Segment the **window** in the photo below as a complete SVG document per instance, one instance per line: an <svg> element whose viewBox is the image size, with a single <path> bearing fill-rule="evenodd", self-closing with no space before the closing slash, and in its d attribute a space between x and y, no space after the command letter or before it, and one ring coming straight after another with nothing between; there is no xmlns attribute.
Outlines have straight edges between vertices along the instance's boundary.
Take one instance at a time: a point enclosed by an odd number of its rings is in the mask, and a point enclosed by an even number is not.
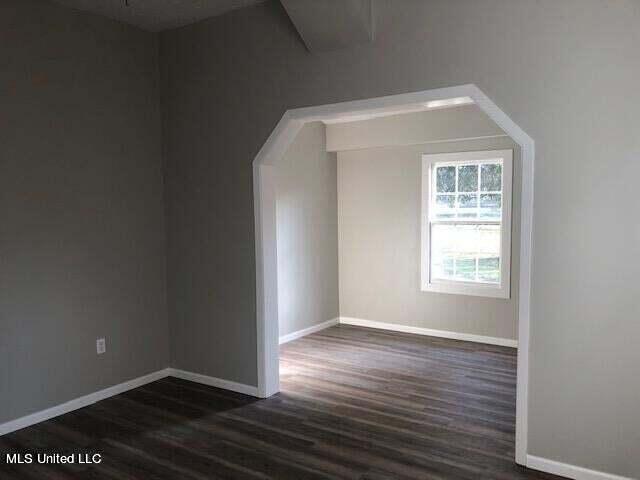
<svg viewBox="0 0 640 480"><path fill-rule="evenodd" d="M422 155L422 290L446 293L505 298L510 296L510 244L511 222L512 150L500 150L444 154Z"/></svg>

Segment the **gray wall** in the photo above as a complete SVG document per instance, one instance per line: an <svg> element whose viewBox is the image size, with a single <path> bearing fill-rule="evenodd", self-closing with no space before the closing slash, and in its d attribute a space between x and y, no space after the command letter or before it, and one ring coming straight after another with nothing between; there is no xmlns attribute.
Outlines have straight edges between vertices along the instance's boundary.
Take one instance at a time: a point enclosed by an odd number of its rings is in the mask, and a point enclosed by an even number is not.
<svg viewBox="0 0 640 480"><path fill-rule="evenodd" d="M394 115L352 122L331 124L327 125L327 151L339 151L386 146L420 144L420 143L448 141L454 138L479 138L506 135L476 104L457 107Z"/></svg>
<svg viewBox="0 0 640 480"><path fill-rule="evenodd" d="M249 384L256 384L256 332L254 229L251 161L287 109L475 82L536 141L531 337L529 449L531 454L631 477L640 477L640 459L635 453L640 442L640 386L635 380L640 362L637 281L640 271L640 228L629 217L629 208L637 203L637 180L640 176L640 139L638 121L640 62L640 4L634 0L605 1L601 0L406 0L400 9L394 0L376 0L376 39L373 44L330 53L309 55L278 3L269 2L161 35L166 126L169 292L171 321L182 329L175 339L174 358L191 370Z"/></svg>
<svg viewBox="0 0 640 480"><path fill-rule="evenodd" d="M316 121L303 127L283 157L275 165L276 191L279 333L281 337L335 318L339 316L338 287L337 179L336 153L326 153L325 125Z"/></svg>
<svg viewBox="0 0 640 480"><path fill-rule="evenodd" d="M338 191L340 315L401 325L511 339L517 339L521 163L518 146L508 136L499 138L376 148L338 152ZM420 290L421 240L421 154L482 150L514 149L514 181L513 185L511 299L504 299L426 292Z"/></svg>
<svg viewBox="0 0 640 480"><path fill-rule="evenodd" d="M0 423L10 420L168 366L168 328L166 312L162 176L157 41L156 37L108 20L34 0L9 0L0 2L0 106L0 370ZM107 353L97 357L95 341L99 337L107 337Z"/></svg>

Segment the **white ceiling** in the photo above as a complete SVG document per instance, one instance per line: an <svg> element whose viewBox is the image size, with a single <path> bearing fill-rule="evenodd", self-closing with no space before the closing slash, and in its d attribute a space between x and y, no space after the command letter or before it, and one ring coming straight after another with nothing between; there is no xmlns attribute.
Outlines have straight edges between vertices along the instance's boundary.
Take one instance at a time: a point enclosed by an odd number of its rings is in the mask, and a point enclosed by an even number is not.
<svg viewBox="0 0 640 480"><path fill-rule="evenodd" d="M128 7L126 4L127 0L54 0L56 3L81 10L91 12L133 25L148 31L159 31L179 27L192 23L236 9L260 3L266 0L128 0Z"/></svg>
<svg viewBox="0 0 640 480"><path fill-rule="evenodd" d="M428 111L441 110L474 104L473 98L467 97L455 97L449 99L437 100L424 103L415 104L399 107L398 106L382 108L366 112L368 113L340 115L328 120L321 120L325 125L334 124L357 122L376 118Z"/></svg>

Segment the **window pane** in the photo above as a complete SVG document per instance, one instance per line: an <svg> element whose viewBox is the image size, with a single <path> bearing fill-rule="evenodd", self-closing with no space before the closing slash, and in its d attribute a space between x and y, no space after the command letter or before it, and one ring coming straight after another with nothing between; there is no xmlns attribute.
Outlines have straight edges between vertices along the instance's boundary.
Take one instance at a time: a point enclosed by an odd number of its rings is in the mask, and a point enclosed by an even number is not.
<svg viewBox="0 0 640 480"><path fill-rule="evenodd" d="M455 195L436 195L436 201L435 218L439 219L452 218L455 216Z"/></svg>
<svg viewBox="0 0 640 480"><path fill-rule="evenodd" d="M502 174L502 164L483 164L481 167L481 191L492 191L497 192L502 190L501 180Z"/></svg>
<svg viewBox="0 0 640 480"><path fill-rule="evenodd" d="M477 194L460 194L458 197L458 218L476 218L477 216L478 198Z"/></svg>
<svg viewBox="0 0 640 480"><path fill-rule="evenodd" d="M499 257L486 257L478 259L478 280L491 283L499 283L500 279L500 264Z"/></svg>
<svg viewBox="0 0 640 480"><path fill-rule="evenodd" d="M452 255L445 255L442 260L442 267L443 273L446 278L453 278L454 274L455 274L454 265L454 256Z"/></svg>
<svg viewBox="0 0 640 480"><path fill-rule="evenodd" d="M455 259L455 279L463 281L475 281L476 275L476 264L475 257L462 256Z"/></svg>
<svg viewBox="0 0 640 480"><path fill-rule="evenodd" d="M445 280L459 280L482 283L500 283L500 271L499 267L501 230L500 225L455 225L433 224L431 231L431 278Z"/></svg>
<svg viewBox="0 0 640 480"><path fill-rule="evenodd" d="M502 214L501 203L502 194L482 194L480 197L480 217L488 219L500 219Z"/></svg>
<svg viewBox="0 0 640 480"><path fill-rule="evenodd" d="M436 188L437 192L455 192L455 169L454 165L449 167L437 167L436 172Z"/></svg>
<svg viewBox="0 0 640 480"><path fill-rule="evenodd" d="M478 165L466 165L464 166L460 166L458 170L458 191L463 192L478 192Z"/></svg>

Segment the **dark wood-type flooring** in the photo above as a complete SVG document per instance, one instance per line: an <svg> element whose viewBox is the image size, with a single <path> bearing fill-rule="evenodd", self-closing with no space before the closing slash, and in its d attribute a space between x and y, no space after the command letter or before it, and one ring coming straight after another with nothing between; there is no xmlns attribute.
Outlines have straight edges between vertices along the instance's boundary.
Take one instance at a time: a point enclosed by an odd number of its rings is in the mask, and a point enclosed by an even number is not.
<svg viewBox="0 0 640 480"><path fill-rule="evenodd" d="M0 479L111 479L115 480L204 479L407 479L549 479L560 478L521 468L514 463L516 353L514 349L346 326L337 326L281 346L281 393L265 401L174 378L167 378L0 438ZM104 461L98 465L6 465L4 454L13 452L101 453Z"/></svg>

